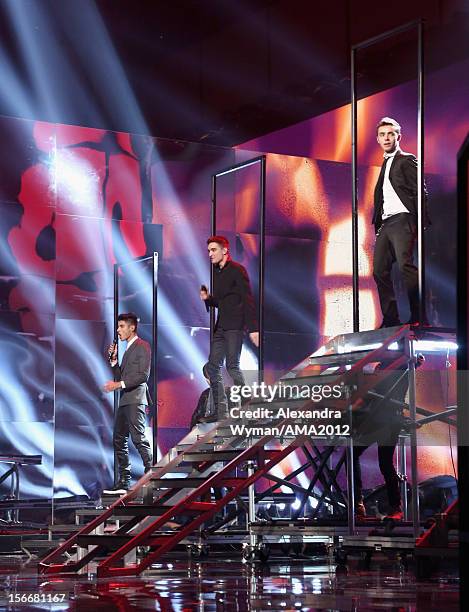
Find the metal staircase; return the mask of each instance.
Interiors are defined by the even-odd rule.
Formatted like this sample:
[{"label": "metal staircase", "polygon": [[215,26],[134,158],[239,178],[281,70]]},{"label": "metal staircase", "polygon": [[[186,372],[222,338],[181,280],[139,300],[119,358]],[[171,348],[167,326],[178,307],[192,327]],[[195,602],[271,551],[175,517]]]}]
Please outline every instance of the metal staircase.
[{"label": "metal staircase", "polygon": [[[108,577],[116,575],[138,575],[203,526],[212,524],[220,511],[247,489],[249,496],[249,522],[255,521],[254,503],[283,484],[300,494],[303,506],[309,496],[315,496],[319,504],[338,503],[348,511],[349,533],[354,531],[353,498],[343,494],[337,482],[337,472],[344,463],[344,457],[334,471],[328,464],[330,452],[326,449],[345,444],[349,466],[353,447],[351,441],[335,433],[316,436],[316,441],[327,450],[321,450],[313,443],[310,451],[305,445],[312,443],[308,435],[276,434],[287,420],[274,417],[270,419],[257,419],[256,424],[267,429],[267,435],[248,436],[235,434],[230,421],[220,422],[200,437],[185,445],[179,445],[141,478],[127,494],[115,500],[111,505],[43,559],[38,566],[41,573],[80,572],[95,563],[98,577]],[[373,390],[376,380],[366,372],[367,366],[380,362],[381,377],[409,364],[410,376],[415,375],[415,360],[412,346],[417,334],[408,324],[401,327],[338,336],[303,361],[280,379],[283,386],[293,385],[340,384],[343,391],[340,397],[316,402],[299,396],[288,399],[252,400],[248,409],[289,405],[302,410],[327,408],[340,410],[345,422],[350,422],[352,414]],[[306,448],[307,463],[283,479],[271,471],[294,451]],[[309,486],[305,488],[293,483],[292,477],[307,469],[313,472]],[[254,484],[263,479],[268,481],[268,487],[256,495]],[[120,517],[112,531],[104,532],[104,524],[114,517]],[[415,420],[416,408],[414,400],[409,409]],[[314,489],[314,485],[322,485],[322,491],[319,495]],[[251,546],[255,546],[256,538],[250,532]],[[353,474],[348,470],[349,489]],[[137,560],[137,550],[146,552]],[[212,502],[211,490],[218,491]],[[240,423],[250,424],[245,418]],[[417,507],[413,513],[415,522]]]},{"label": "metal staircase", "polygon": [[[93,560],[100,559],[97,569],[98,576],[126,575],[137,575],[204,523],[212,518],[216,513],[244,490],[266,474],[296,448],[295,440],[281,449],[266,449],[271,440],[267,437],[251,442],[234,437],[227,440],[226,435],[220,428],[216,427],[165,465],[155,467],[147,474],[124,496],[116,500],[110,507],[80,530],[40,562],[38,571],[45,573],[77,572]],[[111,534],[98,533],[101,526],[114,514],[129,518]],[[129,563],[129,557],[141,546],[150,547],[151,551],[138,563]],[[223,488],[227,492],[217,502],[203,501],[212,488]],[[249,475],[237,476],[236,472],[243,469],[245,463],[255,461],[257,469]],[[180,472],[175,476],[174,469],[182,466],[188,469],[184,478]],[[174,527],[166,532],[162,530],[169,522]],[[72,559],[54,563],[72,553]],[[80,555],[77,549],[88,549],[84,555]],[[125,559],[125,568],[119,565]],[[216,464],[224,464],[218,470]]]}]

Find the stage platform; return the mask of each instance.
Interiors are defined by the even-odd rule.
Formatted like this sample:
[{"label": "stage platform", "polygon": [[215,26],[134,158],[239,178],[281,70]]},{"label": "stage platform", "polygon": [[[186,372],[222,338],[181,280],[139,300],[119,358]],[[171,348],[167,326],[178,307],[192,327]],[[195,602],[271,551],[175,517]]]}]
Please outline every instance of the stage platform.
[{"label": "stage platform", "polygon": [[[397,554],[406,564],[427,526],[419,518],[416,452],[416,429],[433,420],[440,420],[450,426],[455,425],[455,407],[444,406],[440,412],[429,411],[415,403],[415,393],[409,395],[409,404],[402,403],[402,408],[408,412],[410,425],[405,434],[412,458],[410,501],[404,522],[382,521],[380,515],[357,521],[349,494],[352,470],[345,471],[345,464],[351,465],[354,438],[343,433],[299,434],[287,430],[277,433],[288,419],[279,416],[267,418],[263,410],[283,406],[294,409],[328,408],[342,415],[342,423],[350,423],[356,410],[370,397],[385,400],[376,391],[376,370],[383,378],[398,371],[409,378],[409,388],[415,385],[415,371],[420,351],[430,359],[433,355],[455,351],[454,332],[446,329],[415,328],[404,326],[337,336],[282,376],[279,382],[286,388],[301,385],[340,384],[341,396],[317,404],[300,396],[252,400],[246,408],[261,411],[255,423],[261,433],[244,435],[234,428],[232,420],[198,425],[173,448],[123,496],[103,496],[92,505],[77,508],[73,522],[68,524],[55,523],[37,537],[22,537],[20,547],[32,557],[40,556],[39,571],[44,574],[85,573],[94,568],[100,578],[115,576],[136,576],[169,558],[209,558],[229,547],[233,555],[253,564],[269,562],[271,557],[313,550],[341,571],[351,554],[358,553],[368,561],[378,553]],[[298,467],[281,476],[276,467],[293,454]],[[289,517],[268,517],[267,506],[289,507]],[[244,416],[236,424],[251,426],[254,420]],[[307,476],[308,485],[301,484],[298,478]]]}]

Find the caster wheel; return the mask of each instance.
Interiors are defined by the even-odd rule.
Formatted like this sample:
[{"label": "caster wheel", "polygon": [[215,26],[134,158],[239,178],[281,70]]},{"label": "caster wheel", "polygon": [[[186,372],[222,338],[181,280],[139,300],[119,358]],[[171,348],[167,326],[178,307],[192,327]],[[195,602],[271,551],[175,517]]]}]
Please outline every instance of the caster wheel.
[{"label": "caster wheel", "polygon": [[268,559],[270,555],[270,548],[267,544],[263,544],[261,545],[260,545],[257,552],[258,552],[259,561],[263,563],[267,562]]},{"label": "caster wheel", "polygon": [[188,547],[188,553],[190,557],[190,558],[199,560],[204,558],[208,556],[209,552],[209,548],[208,545],[191,545],[189,546]]},{"label": "caster wheel", "polygon": [[259,562],[264,563],[268,560],[270,553],[270,548],[266,544],[262,544],[254,548],[248,547],[243,549],[242,555],[244,560],[248,562],[253,563]]}]

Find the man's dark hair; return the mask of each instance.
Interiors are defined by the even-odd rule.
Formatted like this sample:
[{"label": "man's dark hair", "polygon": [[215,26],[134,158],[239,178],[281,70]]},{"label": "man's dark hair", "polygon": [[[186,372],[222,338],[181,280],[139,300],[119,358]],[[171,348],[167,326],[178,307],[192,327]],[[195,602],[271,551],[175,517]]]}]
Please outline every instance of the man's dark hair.
[{"label": "man's dark hair", "polygon": [[229,241],[225,236],[217,235],[213,235],[215,236],[210,236],[207,240],[207,245],[214,242],[218,244],[223,248],[227,248],[229,251]]},{"label": "man's dark hair", "polygon": [[118,315],[117,321],[124,321],[130,325],[134,325],[135,327],[135,333],[137,330],[138,326],[138,322],[139,320],[136,314],[135,314],[131,312],[127,313],[122,313]]}]

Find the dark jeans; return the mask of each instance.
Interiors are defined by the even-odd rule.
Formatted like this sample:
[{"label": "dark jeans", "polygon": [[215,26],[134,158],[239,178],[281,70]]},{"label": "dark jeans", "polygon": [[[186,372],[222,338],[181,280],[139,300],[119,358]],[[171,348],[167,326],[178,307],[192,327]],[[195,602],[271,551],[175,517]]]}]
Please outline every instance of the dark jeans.
[{"label": "dark jeans", "polygon": [[118,471],[120,483],[129,483],[131,475],[131,470],[129,458],[128,441],[129,433],[133,443],[141,457],[145,468],[152,466],[152,453],[150,444],[145,435],[145,413],[146,405],[141,405],[131,404],[118,407],[117,413],[114,426],[113,443],[118,464]]},{"label": "dark jeans", "polygon": [[401,424],[398,420],[394,421],[391,418],[389,424],[380,428],[379,425],[375,432],[375,436],[369,430],[363,438],[358,438],[354,444],[353,453],[354,477],[354,491],[356,503],[362,498],[362,482],[360,462],[359,458],[363,453],[373,442],[377,442],[378,446],[378,458],[380,471],[384,478],[388,497],[389,505],[393,508],[400,507],[401,503],[400,482],[393,461],[395,449],[397,445],[399,434],[401,430]]},{"label": "dark jeans", "polygon": [[373,273],[377,288],[382,312],[385,325],[399,324],[399,316],[394,288],[391,276],[392,265],[396,261],[401,274],[407,291],[411,314],[411,322],[419,321],[418,270],[413,261],[413,252],[417,235],[414,217],[407,213],[401,213],[391,217],[384,221],[376,238],[373,263]]},{"label": "dark jeans", "polygon": [[210,349],[210,353],[207,368],[215,406],[219,417],[226,416],[228,409],[228,405],[222,377],[221,367],[226,358],[226,368],[235,385],[241,386],[245,384],[245,380],[242,372],[240,368],[240,357],[243,341],[244,334],[243,330],[225,330],[218,328],[214,334]]}]

